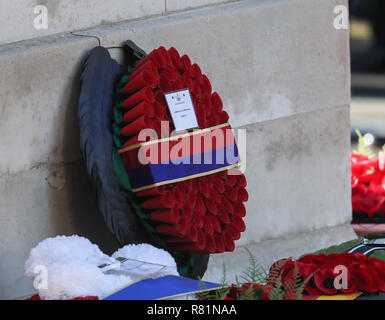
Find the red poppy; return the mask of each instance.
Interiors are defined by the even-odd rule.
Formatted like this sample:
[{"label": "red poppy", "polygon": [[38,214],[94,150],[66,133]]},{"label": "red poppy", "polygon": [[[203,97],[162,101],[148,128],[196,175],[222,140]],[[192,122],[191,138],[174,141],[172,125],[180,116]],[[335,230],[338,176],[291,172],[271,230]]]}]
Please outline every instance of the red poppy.
[{"label": "red poppy", "polygon": [[[374,258],[368,258],[364,255],[359,253],[343,253],[339,254],[328,254],[308,255],[301,258],[296,262],[301,278],[304,280],[314,273],[314,275],[305,285],[305,294],[317,295],[319,294],[330,295],[340,292],[347,293],[351,293],[359,291],[374,292],[381,291],[385,292],[385,262]],[[338,274],[335,271],[335,267],[341,265],[347,267],[347,288],[336,288],[334,282]],[[294,267],[294,261],[290,260],[285,262],[280,270],[282,277],[282,281],[285,285],[293,275]],[[278,261],[273,265],[277,266]]]},{"label": "red poppy", "polygon": [[335,288],[334,284],[335,274],[333,273],[333,269],[334,269],[331,265],[327,265],[322,267],[321,267],[319,271],[315,273],[314,277],[314,281],[318,289],[324,294],[329,295],[336,294],[339,290]]}]

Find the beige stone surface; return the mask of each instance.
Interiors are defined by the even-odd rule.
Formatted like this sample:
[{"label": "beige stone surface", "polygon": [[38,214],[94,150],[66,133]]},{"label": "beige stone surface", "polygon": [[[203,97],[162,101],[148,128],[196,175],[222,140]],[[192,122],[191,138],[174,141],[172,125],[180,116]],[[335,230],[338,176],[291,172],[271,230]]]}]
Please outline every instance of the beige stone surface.
[{"label": "beige stone surface", "polygon": [[[247,129],[246,175],[248,180],[247,229],[238,244],[236,252],[212,256],[206,278],[216,279],[224,256],[235,275],[248,263],[241,247],[247,246],[267,265],[277,258],[299,254],[351,238],[350,171],[349,163],[350,141],[349,114],[350,92],[348,31],[333,29],[334,5],[347,4],[347,0],[250,0],[213,5],[212,1],[198,1],[202,8],[162,15],[162,5],[156,0],[149,0],[155,7],[130,10],[134,17],[155,14],[151,18],[92,28],[77,33],[99,36],[104,46],[114,46],[129,38],[148,51],[161,45],[174,46],[191,57],[211,79],[214,89],[219,92],[230,115],[232,126]],[[108,254],[118,246],[98,213],[80,156],[77,114],[80,67],[85,54],[98,43],[96,39],[64,33],[0,46],[0,257],[0,299],[21,297],[32,293],[31,281],[23,277],[23,265],[30,249],[47,236],[79,234],[98,244]],[[88,18],[99,25],[101,16],[112,21],[126,20],[129,13],[114,18],[107,9],[105,14]],[[119,49],[110,49],[112,56],[120,57]],[[1,8],[0,19],[5,16]]]},{"label": "beige stone surface", "polygon": [[[100,0],[20,0],[16,1],[0,0],[0,45],[7,43],[45,36],[54,34],[88,28],[99,25],[104,25],[122,21],[136,19],[165,13],[165,0],[110,0],[108,1]],[[34,21],[39,15],[41,11],[34,12],[34,8],[39,5],[44,5],[47,9],[47,14],[48,22],[47,29],[35,29],[34,25]]]},{"label": "beige stone surface", "polygon": [[247,164],[245,173],[248,183],[249,200],[246,205],[247,213],[245,220],[247,229],[239,241],[238,246],[253,242],[258,242],[277,237],[344,224],[351,221],[350,160],[350,147],[349,106],[342,106],[302,114],[247,126]]}]

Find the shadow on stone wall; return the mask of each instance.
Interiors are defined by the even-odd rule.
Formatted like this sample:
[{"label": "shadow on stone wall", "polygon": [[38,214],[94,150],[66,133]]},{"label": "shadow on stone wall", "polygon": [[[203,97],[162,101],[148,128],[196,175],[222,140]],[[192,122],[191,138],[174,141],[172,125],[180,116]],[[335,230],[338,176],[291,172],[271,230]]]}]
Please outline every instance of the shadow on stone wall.
[{"label": "shadow on stone wall", "polygon": [[77,114],[80,85],[81,63],[74,67],[74,75],[69,79],[65,90],[68,94],[62,104],[57,120],[58,128],[63,128],[63,132],[57,131],[57,136],[52,140],[60,147],[63,159],[69,159],[74,158],[70,155],[75,154],[77,159],[63,164],[49,164],[49,174],[46,179],[47,182],[50,186],[50,193],[48,197],[52,216],[52,222],[57,234],[69,235],[74,234],[85,237],[100,247],[103,252],[110,254],[120,247],[117,241],[113,235],[108,229],[101,214],[98,210],[97,205],[97,199],[89,182],[85,165],[81,156],[79,140],[79,127]]}]

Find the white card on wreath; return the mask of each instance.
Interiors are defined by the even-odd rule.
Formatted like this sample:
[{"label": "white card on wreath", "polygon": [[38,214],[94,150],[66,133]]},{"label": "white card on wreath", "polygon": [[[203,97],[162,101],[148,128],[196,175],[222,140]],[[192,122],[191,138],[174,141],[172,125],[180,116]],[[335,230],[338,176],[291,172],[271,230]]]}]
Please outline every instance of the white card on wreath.
[{"label": "white card on wreath", "polygon": [[187,130],[199,127],[197,119],[191,97],[189,89],[183,89],[181,90],[165,93],[165,96],[172,119],[174,123],[175,129],[177,131]]}]

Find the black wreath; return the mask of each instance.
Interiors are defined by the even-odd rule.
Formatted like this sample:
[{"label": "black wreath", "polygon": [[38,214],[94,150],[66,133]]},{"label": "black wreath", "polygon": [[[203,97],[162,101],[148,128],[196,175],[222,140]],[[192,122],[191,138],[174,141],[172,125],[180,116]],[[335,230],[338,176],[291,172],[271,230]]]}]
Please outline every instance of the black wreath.
[{"label": "black wreath", "polygon": [[[115,236],[121,245],[144,243],[156,244],[144,228],[140,220],[135,213],[134,209],[128,200],[123,194],[115,173],[112,160],[113,147],[112,128],[113,107],[114,103],[113,98],[117,82],[126,70],[133,67],[147,54],[131,41],[126,41],[123,46],[125,57],[124,66],[112,59],[107,49],[101,46],[96,47],[89,52],[84,60],[81,78],[81,88],[79,102],[78,114],[80,129],[80,145],[86,165],[90,181],[97,196],[97,201],[99,209],[102,214],[109,229]],[[207,268],[209,254],[192,254],[188,257],[194,261],[184,275],[193,278],[202,277]],[[185,257],[179,255],[176,259],[178,266],[185,264]]]}]

